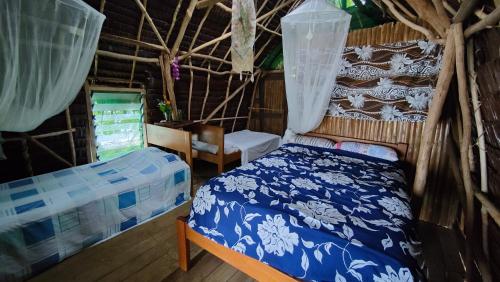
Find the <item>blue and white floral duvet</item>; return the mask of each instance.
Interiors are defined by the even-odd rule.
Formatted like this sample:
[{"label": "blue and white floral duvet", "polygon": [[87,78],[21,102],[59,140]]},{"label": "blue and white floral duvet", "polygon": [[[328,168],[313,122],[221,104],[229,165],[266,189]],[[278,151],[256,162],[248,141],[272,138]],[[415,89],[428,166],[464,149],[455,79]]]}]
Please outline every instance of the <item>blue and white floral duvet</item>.
[{"label": "blue and white floral duvet", "polygon": [[322,281],[417,281],[422,279],[418,265],[414,257],[420,253],[418,243],[412,240],[414,220],[411,213],[404,174],[397,164],[375,158],[348,152],[294,144],[287,144],[275,151],[246,165],[212,179],[199,189],[194,200],[189,219],[189,226],[201,234],[225,246],[261,261],[299,279]]}]

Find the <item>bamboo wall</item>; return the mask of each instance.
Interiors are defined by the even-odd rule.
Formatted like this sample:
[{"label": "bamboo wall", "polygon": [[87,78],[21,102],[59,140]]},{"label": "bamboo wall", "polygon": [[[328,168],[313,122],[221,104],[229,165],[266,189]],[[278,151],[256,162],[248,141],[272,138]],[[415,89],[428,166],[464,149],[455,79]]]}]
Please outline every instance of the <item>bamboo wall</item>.
[{"label": "bamboo wall", "polygon": [[279,135],[283,135],[286,129],[287,107],[286,103],[284,77],[282,72],[270,72],[265,74],[263,79],[259,83],[257,92],[252,105],[252,114],[249,121],[249,129],[257,131],[266,132]]}]

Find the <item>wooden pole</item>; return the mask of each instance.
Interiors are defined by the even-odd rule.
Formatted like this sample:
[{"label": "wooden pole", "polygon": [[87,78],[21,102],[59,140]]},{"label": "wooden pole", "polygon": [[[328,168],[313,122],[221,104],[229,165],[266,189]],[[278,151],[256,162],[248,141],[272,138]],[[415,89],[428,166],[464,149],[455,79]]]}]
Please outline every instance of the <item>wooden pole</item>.
[{"label": "wooden pole", "polygon": [[442,38],[446,36],[447,31],[450,26],[450,20],[448,17],[444,17],[440,16],[434,7],[432,3],[428,0],[407,0],[407,3],[418,13],[419,17],[431,25],[434,29]]},{"label": "wooden pole", "polygon": [[[225,98],[227,99],[229,95],[230,90],[233,77],[233,75],[230,75],[228,81],[226,90],[226,94]],[[226,103],[223,108],[223,112],[222,113],[221,118],[223,118],[225,117],[225,113],[227,108],[227,103]],[[221,120],[219,126],[223,127],[223,120]]]},{"label": "wooden pole", "polygon": [[259,83],[260,83],[261,74],[262,73],[258,74],[255,81],[250,104],[248,118],[246,126],[246,129],[249,129],[249,127],[251,120],[253,110],[252,110],[254,103],[255,98],[258,88]]},{"label": "wooden pole", "polygon": [[[241,96],[240,94],[240,99],[238,104],[235,116],[235,120],[234,118],[232,128],[231,132],[234,132],[237,118],[238,117],[240,108],[243,100],[244,94],[242,94]],[[245,93],[246,87],[244,87],[242,91],[242,93]]]},{"label": "wooden pole", "polygon": [[474,194],[471,177],[469,158],[469,149],[471,138],[472,125],[470,113],[467,89],[467,79],[465,67],[464,42],[462,23],[458,23],[453,25],[452,25],[454,37],[456,53],[456,64],[458,85],[459,101],[462,117],[463,129],[462,138],[460,142],[460,156],[462,171],[463,182],[466,195],[465,220],[466,252],[465,259],[466,273],[467,281],[473,281],[472,274],[474,266],[474,262],[472,240],[472,236],[474,228]]},{"label": "wooden pole", "polygon": [[74,141],[73,136],[74,129],[72,127],[71,116],[69,108],[68,107],[65,111],[66,124],[68,132],[67,131],[68,136],[68,140],[70,145],[70,149],[71,159],[73,166],[76,166],[76,152],[75,145]]},{"label": "wooden pole", "polygon": [[422,33],[430,40],[435,40],[436,36],[429,30],[411,21],[402,15],[395,7],[393,3],[389,0],[382,0],[384,4],[386,4],[389,9],[399,21],[411,28],[417,31]]},{"label": "wooden pole", "polygon": [[442,66],[438,78],[433,99],[429,110],[427,119],[425,123],[421,138],[420,146],[417,160],[413,190],[415,213],[418,216],[421,205],[427,179],[429,163],[429,159],[433,145],[433,139],[438,122],[439,122],[443,106],[447,96],[450,83],[454,73],[455,51],[455,46],[453,34],[450,30],[448,33],[442,61]]},{"label": "wooden pole", "polygon": [[481,114],[480,104],[478,92],[478,86],[476,80],[477,75],[475,71],[474,56],[474,48],[473,41],[474,40],[470,39],[467,44],[467,62],[471,96],[477,133],[479,154],[480,166],[480,175],[481,181],[480,186],[482,192],[487,193],[488,191],[487,163],[486,148],[485,144],[484,131],[484,127]]},{"label": "wooden pole", "polygon": [[177,52],[178,52],[180,45],[184,37],[185,32],[190,21],[197,3],[197,0],[190,0],[189,5],[186,11],[186,13],[179,29],[177,37],[172,48],[172,56],[176,56]]},{"label": "wooden pole", "polygon": [[[203,119],[203,115],[207,99],[209,94],[210,86],[210,76],[211,72],[209,72],[207,73],[206,90],[202,106],[200,117],[200,119]],[[211,65],[209,62],[208,68],[209,70],[211,69]]]},{"label": "wooden pole", "polygon": [[[178,67],[185,69],[195,70],[198,71],[209,72],[215,75],[224,75],[237,74],[239,75],[240,73],[235,72],[231,70],[232,71],[221,71],[223,72],[217,71],[213,71],[213,70],[195,66],[191,65],[181,65]],[[241,74],[244,76],[250,76],[247,74]]]},{"label": "wooden pole", "polygon": [[[207,118],[206,117],[202,123],[205,124],[222,108],[239,93],[240,93],[243,88],[252,80],[248,79],[239,87],[228,97],[220,104],[209,114]],[[253,74],[256,75],[262,71],[259,69]]]},{"label": "wooden pole", "polygon": [[156,58],[151,58],[141,57],[130,55],[122,54],[109,51],[99,50],[98,49],[95,53],[101,56],[109,57],[122,60],[137,61],[147,63],[159,63],[159,60]]},{"label": "wooden pole", "polygon": [[174,91],[174,81],[171,74],[171,69],[169,57],[166,55],[164,55],[160,58],[163,62],[163,71],[166,87],[167,92],[172,108],[173,114],[177,116],[177,110],[176,99]]},{"label": "wooden pole", "polygon": [[121,43],[133,46],[139,46],[143,48],[146,48],[154,50],[162,51],[165,49],[160,45],[142,41],[135,39],[124,37],[106,33],[101,33],[100,38],[100,39],[109,41]]},{"label": "wooden pole", "polygon": [[[142,31],[145,18],[145,14],[143,13],[142,13],[136,37],[137,41],[140,41],[141,39]],[[135,75],[136,61],[137,60],[133,60],[132,65],[131,73],[130,78],[129,87],[132,87],[132,83]],[[138,55],[139,49],[139,45],[136,45],[135,47],[134,56],[137,57]],[[147,0],[143,0],[144,6],[147,6]]]},{"label": "wooden pole", "polygon": [[166,36],[165,38],[165,42],[168,43],[169,40],[172,32],[177,20],[177,16],[183,1],[181,1],[179,0],[175,10],[174,13],[173,18]]},{"label": "wooden pole", "polygon": [[[191,67],[189,71],[190,73],[190,82],[189,86],[188,103],[188,115],[187,119],[190,120],[191,120],[191,106],[193,87],[193,71]],[[189,66],[193,67],[192,66],[192,61],[193,60],[189,59]]]},{"label": "wooden pole", "polygon": [[21,140],[20,138],[22,151],[22,156],[24,160],[25,166],[25,168],[28,174],[28,176],[33,176],[33,170],[31,160],[29,153],[29,148],[27,142],[25,138],[22,138]]},{"label": "wooden pole", "polygon": [[[97,76],[98,66],[98,54],[95,54],[94,57],[94,76]],[[101,0],[100,2],[100,6],[99,10],[101,14],[104,14],[104,10],[106,2],[106,0]]]},{"label": "wooden pole", "polygon": [[483,19],[472,25],[467,28],[464,33],[465,38],[469,38],[471,35],[488,27],[492,25],[496,25],[500,19],[500,7],[499,7],[489,14]]},{"label": "wooden pole", "polygon": [[458,10],[456,15],[455,15],[452,20],[455,24],[456,23],[462,22],[472,14],[474,10],[476,5],[478,4],[478,0],[463,0]]},{"label": "wooden pole", "polygon": [[216,4],[222,1],[223,0],[201,0],[197,3],[196,7],[197,9],[201,9],[209,7],[211,7]]},{"label": "wooden pole", "polygon": [[64,163],[70,167],[74,166],[69,162],[60,156],[52,150],[42,143],[25,133],[20,134],[25,138],[31,142],[44,150],[52,156]]},{"label": "wooden pole", "polygon": [[145,16],[150,26],[157,38],[160,43],[164,49],[164,51],[168,54],[170,54],[170,51],[166,45],[165,41],[164,41],[159,32],[157,28],[152,19],[147,12],[145,6],[139,1],[141,0],[135,0],[136,3],[139,8]]},{"label": "wooden pole", "polygon": [[[221,36],[205,43],[200,45],[192,50],[191,52],[197,52],[207,47],[217,43],[218,42],[230,37],[231,36],[231,32],[227,32]],[[282,9],[297,0],[289,0],[284,3],[280,5],[277,6],[265,14],[257,18],[256,21],[257,23],[273,15],[278,11]],[[180,60],[184,59],[190,55],[190,51],[185,54],[180,56],[179,59]],[[191,0],[194,1],[196,0]]]}]

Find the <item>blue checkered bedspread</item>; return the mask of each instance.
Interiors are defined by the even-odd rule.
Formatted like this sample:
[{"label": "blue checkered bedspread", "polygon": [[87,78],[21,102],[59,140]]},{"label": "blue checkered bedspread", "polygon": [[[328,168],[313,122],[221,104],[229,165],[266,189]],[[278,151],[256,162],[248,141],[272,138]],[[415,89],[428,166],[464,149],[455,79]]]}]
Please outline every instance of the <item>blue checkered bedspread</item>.
[{"label": "blue checkered bedspread", "polygon": [[177,156],[154,148],[146,148],[107,162],[99,162],[6,183],[0,185],[0,281],[19,280],[38,273],[87,247],[107,239],[157,216],[165,213],[190,199],[191,176],[189,166]]},{"label": "blue checkered bedspread", "polygon": [[414,237],[414,221],[411,213],[408,196],[405,191],[406,181],[399,164],[350,152],[293,144],[287,144],[261,158],[211,180],[196,192],[188,223],[192,229],[220,244],[270,265],[292,276],[302,280],[343,282],[348,281],[418,281],[423,279],[416,258],[420,253],[419,244]]}]

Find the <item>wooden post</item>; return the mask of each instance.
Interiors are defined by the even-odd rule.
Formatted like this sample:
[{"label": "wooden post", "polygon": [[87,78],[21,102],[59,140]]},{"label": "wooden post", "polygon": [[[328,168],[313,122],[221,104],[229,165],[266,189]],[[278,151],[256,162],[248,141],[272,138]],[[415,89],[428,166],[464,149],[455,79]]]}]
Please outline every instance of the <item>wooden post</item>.
[{"label": "wooden post", "polygon": [[157,28],[152,19],[147,12],[147,11],[145,7],[140,1],[141,0],[135,0],[136,3],[139,8],[142,12],[149,24],[155,35],[167,54],[170,54],[170,51],[166,45]]},{"label": "wooden post", "polygon": [[[247,84],[252,80],[248,79],[239,87],[228,97],[220,104],[209,114],[207,118],[206,117],[202,123],[205,124],[225,105],[232,99],[241,92],[241,91],[245,86]],[[253,74],[256,75],[258,74],[262,71],[258,70]]]},{"label": "wooden post", "polygon": [[474,63],[474,50],[473,41],[474,40],[470,39],[467,44],[467,60],[468,72],[470,84],[470,89],[472,100],[474,115],[476,126],[477,131],[478,145],[480,165],[480,170],[481,184],[480,182],[481,191],[485,193],[488,192],[487,162],[486,150],[484,132],[484,128],[481,113],[479,97],[478,92],[478,86],[476,82],[476,75]]},{"label": "wooden post", "polygon": [[231,132],[234,132],[237,119],[238,115],[239,115],[239,111],[243,100],[246,87],[244,87],[242,91],[243,93],[244,94],[240,95],[240,99],[238,104],[235,116],[235,120],[234,118],[232,128]]},{"label": "wooden post", "polygon": [[469,159],[469,147],[471,140],[471,131],[472,126],[467,89],[467,79],[465,67],[464,42],[462,23],[458,23],[451,26],[454,37],[456,53],[456,64],[458,85],[459,101],[462,117],[463,126],[462,134],[462,138],[460,142],[460,157],[463,182],[466,196],[465,219],[466,252],[465,259],[466,275],[467,281],[473,281],[473,276],[474,263],[472,235],[474,228],[474,194],[471,177]]},{"label": "wooden post", "polygon": [[[174,115],[178,114],[177,113],[177,110],[176,99],[174,91],[174,81],[171,74],[171,69],[169,57],[166,55],[162,55],[160,58],[160,65],[162,68],[162,73],[167,94],[171,104]],[[166,97],[163,98],[166,100]]]},{"label": "wooden post", "polygon": [[192,17],[195,8],[197,3],[197,0],[190,0],[188,8],[187,8],[185,16],[181,25],[178,32],[178,35],[174,44],[172,48],[172,56],[176,56],[183,38],[188,25]]},{"label": "wooden post", "polygon": [[455,46],[453,34],[450,30],[447,36],[445,48],[444,47],[443,62],[436,86],[435,91],[422,134],[416,166],[415,176],[413,188],[414,204],[414,212],[417,216],[419,214],[428,174],[429,159],[433,145],[433,139],[437,125],[441,115],[443,106],[447,96],[450,83],[454,73],[455,51]]},{"label": "wooden post", "polygon": [[67,128],[68,132],[68,139],[70,146],[70,150],[71,158],[73,166],[76,166],[76,153],[72,127],[71,116],[69,109],[68,107],[65,111],[65,115]]},{"label": "wooden post", "polygon": [[70,167],[74,166],[69,162],[60,156],[52,150],[42,143],[25,133],[22,133],[22,136],[30,141],[34,144],[46,151],[48,153],[55,158],[64,163]]},{"label": "wooden post", "polygon": [[253,109],[254,102],[256,94],[260,80],[261,74],[258,74],[255,80],[255,82],[253,90],[250,104],[248,117],[246,127],[246,129],[249,129],[249,127],[251,120]]},{"label": "wooden post", "polygon": [[[142,13],[136,37],[137,41],[140,41],[142,33],[143,26],[145,18],[145,14],[143,13]],[[130,77],[129,88],[133,87],[132,86],[132,83],[135,75],[136,61],[134,60],[133,59],[132,66]],[[137,57],[138,55],[139,49],[139,45],[136,45],[135,51],[134,52],[134,56]],[[145,6],[147,6],[147,0],[143,0],[144,7]]]},{"label": "wooden post", "polygon": [[25,164],[25,167],[28,174],[28,176],[33,176],[33,170],[31,160],[29,153],[29,148],[26,139],[23,138],[19,141],[21,142],[22,152],[22,156],[24,160]]},{"label": "wooden post", "polygon": [[[208,72],[207,75],[207,79],[206,84],[207,84],[204,98],[201,111],[200,118],[201,119],[203,119],[203,115],[207,99],[209,94],[210,86],[210,76],[211,72]],[[209,62],[208,68],[209,70],[211,69],[211,65]]]},{"label": "wooden post", "polygon": [[[95,54],[94,57],[94,76],[97,76],[98,64],[98,54]],[[101,0],[100,2],[100,6],[99,10],[101,14],[104,14],[104,10],[106,2],[106,0]]]},{"label": "wooden post", "polygon": [[[229,78],[226,90],[226,94],[225,99],[227,99],[228,98],[231,86],[233,75],[230,75]],[[221,117],[223,118],[225,117],[225,113],[227,108],[227,102],[224,106],[223,111]],[[223,127],[223,120],[221,120],[219,126]]]},{"label": "wooden post", "polygon": [[181,270],[185,272],[189,270],[190,258],[190,242],[187,238],[186,229],[186,218],[182,217],[178,217],[180,218],[177,218],[176,224],[178,244],[179,266]]},{"label": "wooden post", "polygon": [[[193,71],[191,67],[189,71],[190,73],[190,82],[189,86],[188,103],[188,113],[187,120],[191,120],[191,106],[193,87]],[[193,60],[189,59],[189,65],[192,66],[192,61]]]},{"label": "wooden post", "polygon": [[170,25],[169,29],[164,41],[165,41],[167,44],[169,40],[174,27],[176,23],[177,17],[179,11],[183,1],[178,1],[178,3],[175,10],[172,21]]}]

